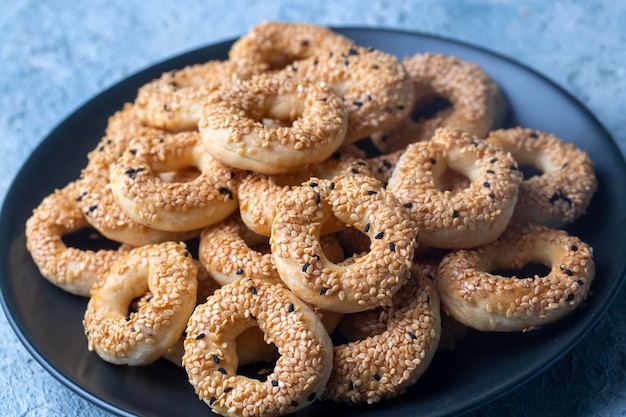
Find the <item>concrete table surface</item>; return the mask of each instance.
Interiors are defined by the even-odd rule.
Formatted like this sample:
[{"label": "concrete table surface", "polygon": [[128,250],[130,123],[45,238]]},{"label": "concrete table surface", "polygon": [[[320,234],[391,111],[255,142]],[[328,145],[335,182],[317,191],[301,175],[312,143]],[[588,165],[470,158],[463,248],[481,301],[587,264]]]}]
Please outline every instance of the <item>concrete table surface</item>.
[{"label": "concrete table surface", "polygon": [[[339,2],[291,0],[257,1],[156,1],[98,0],[87,2],[68,0],[46,1],[0,0],[0,200],[4,197],[14,177],[29,154],[59,122],[97,93],[150,64],[192,49],[240,35],[262,20],[305,21],[327,25],[391,28],[425,32],[465,41],[509,56],[546,75],[585,104],[607,128],[616,140],[622,152],[626,152],[626,2],[610,0],[467,0],[343,1]],[[550,416],[626,416],[626,287],[602,320],[574,349],[546,372],[509,394],[469,414],[475,416],[531,415]],[[50,376],[25,350],[10,327],[4,314],[0,312],[0,416],[82,416],[103,417],[109,414],[84,400]]]}]

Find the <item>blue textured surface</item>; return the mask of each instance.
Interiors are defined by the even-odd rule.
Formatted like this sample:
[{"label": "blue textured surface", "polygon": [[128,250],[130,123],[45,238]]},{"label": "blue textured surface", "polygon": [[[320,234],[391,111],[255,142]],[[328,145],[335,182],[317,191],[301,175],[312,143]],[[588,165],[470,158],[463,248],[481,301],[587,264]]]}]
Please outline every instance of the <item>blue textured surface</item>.
[{"label": "blue textured surface", "polygon": [[[262,20],[307,21],[327,25],[393,28],[420,31],[462,40],[512,57],[547,76],[583,102],[611,132],[624,154],[626,150],[626,2],[607,0],[576,1],[513,0],[449,1],[434,0],[394,2],[389,0],[328,2],[320,1],[193,1],[189,0],[138,2],[116,0],[81,2],[62,0],[52,2],[0,0],[0,170],[0,200],[4,196],[14,176],[29,154],[55,125],[94,95],[127,76],[157,61],[211,43],[240,35]],[[526,415],[557,416],[626,416],[626,290],[623,290],[600,323],[578,346],[544,374],[502,398],[471,414],[475,416]],[[90,404],[60,384],[33,360],[17,339],[4,316],[0,312],[0,416],[108,416],[105,412]]]}]

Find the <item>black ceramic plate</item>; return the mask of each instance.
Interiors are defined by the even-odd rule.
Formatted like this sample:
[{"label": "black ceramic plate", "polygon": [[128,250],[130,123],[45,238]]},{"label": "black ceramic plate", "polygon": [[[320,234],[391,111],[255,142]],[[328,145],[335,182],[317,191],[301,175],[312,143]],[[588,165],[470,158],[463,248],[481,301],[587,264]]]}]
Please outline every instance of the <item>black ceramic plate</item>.
[{"label": "black ceramic plate", "polygon": [[[563,321],[540,330],[524,334],[482,334],[471,331],[452,353],[440,353],[415,387],[402,397],[375,405],[350,407],[326,402],[316,403],[300,412],[299,416],[338,415],[432,416],[453,415],[471,410],[513,389],[546,369],[572,348],[600,318],[617,292],[625,274],[625,241],[614,237],[626,235],[626,166],[618,148],[607,132],[581,104],[546,78],[509,59],[462,43],[420,34],[368,29],[339,29],[362,45],[378,48],[402,57],[429,51],[456,55],[461,59],[476,62],[490,74],[501,87],[510,105],[506,126],[518,125],[549,131],[587,151],[595,163],[600,186],[586,215],[568,230],[594,246],[598,273],[587,304]],[[87,300],[62,292],[42,278],[25,248],[24,224],[32,209],[56,187],[61,187],[76,177],[86,162],[86,153],[93,148],[102,135],[108,117],[125,102],[133,100],[138,87],[165,71],[208,60],[226,58],[231,42],[224,42],[185,54],[154,66],[127,79],[94,98],[60,124],[40,145],[25,164],[7,195],[0,219],[0,281],[5,312],[16,333],[32,355],[53,375],[75,392],[107,410],[123,415],[161,416],[210,415],[210,410],[195,396],[183,370],[163,360],[147,367],[133,368],[110,365],[88,351],[81,321]]]}]

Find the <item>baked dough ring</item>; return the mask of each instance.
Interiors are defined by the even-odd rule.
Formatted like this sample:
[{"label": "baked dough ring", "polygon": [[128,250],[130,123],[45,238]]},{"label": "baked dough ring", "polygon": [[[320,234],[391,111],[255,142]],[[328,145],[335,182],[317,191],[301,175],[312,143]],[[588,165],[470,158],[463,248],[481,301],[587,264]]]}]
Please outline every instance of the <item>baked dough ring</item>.
[{"label": "baked dough ring", "polygon": [[[88,340],[89,351],[94,351],[104,360],[113,364],[146,365],[158,359],[179,339],[196,304],[197,280],[198,268],[183,243],[165,242],[160,244],[145,246],[133,249],[114,264],[104,278],[96,283],[92,288],[83,323]],[[153,295],[150,302],[142,305],[137,312],[127,313],[132,300],[142,295],[148,291]]]},{"label": "baked dough ring", "polygon": [[229,60],[241,62],[247,65],[262,65],[267,72],[283,68],[297,60],[307,58],[317,53],[347,49],[355,44],[352,40],[337,33],[326,27],[307,23],[295,22],[273,22],[269,21],[260,23],[238,39],[229,50]]},{"label": "baked dough ring", "polygon": [[[331,181],[313,178],[299,187],[294,188],[292,192],[279,208],[272,227],[271,246],[275,264],[283,282],[302,299],[326,310],[349,313],[367,310],[391,303],[393,295],[408,279],[414,252],[417,230],[406,209],[374,178],[362,175],[340,176]],[[324,222],[333,215],[350,226],[362,230],[371,239],[370,252],[362,256],[355,257],[354,262],[347,265],[332,264],[322,250],[319,238]]]},{"label": "baked dough ring", "polygon": [[305,77],[328,86],[343,99],[348,115],[348,128],[344,143],[350,144],[380,130],[389,128],[408,116],[413,99],[413,84],[405,69],[395,56],[376,49],[357,46],[352,46],[318,54],[304,60],[297,61],[282,71],[289,76]]},{"label": "baked dough ring", "polygon": [[[241,180],[237,192],[241,217],[248,228],[261,235],[270,236],[272,224],[279,204],[287,197],[293,186],[298,186],[312,177],[331,179],[335,176],[349,174],[357,174],[370,175],[370,169],[365,161],[350,154],[347,149],[342,148],[326,160],[316,164],[308,165],[289,174],[273,175],[252,173]],[[332,233],[345,228],[343,222],[332,219],[325,223],[322,234]]]},{"label": "baked dough ring", "polygon": [[345,403],[374,403],[386,398],[391,398],[401,394],[416,382],[429,366],[437,349],[441,334],[440,302],[435,285],[431,280],[422,278],[417,266],[413,267],[412,277],[394,296],[392,305],[388,308],[349,315],[344,317],[344,321],[362,320],[360,316],[367,316],[366,321],[373,315],[377,315],[380,326],[374,325],[371,330],[359,329],[359,338],[334,347],[333,369],[323,398]]},{"label": "baked dough ring", "polygon": [[[176,134],[151,137],[136,143],[132,142],[119,160],[110,166],[111,189],[115,200],[127,215],[134,221],[152,228],[173,232],[179,232],[197,230],[220,221],[230,215],[237,207],[236,192],[239,172],[215,159],[205,152],[199,134],[195,132],[183,132]],[[159,172],[174,171],[192,166],[198,168],[200,174],[189,182],[168,182],[155,175]]]},{"label": "baked dough ring", "polygon": [[[332,368],[332,343],[321,321],[308,305],[283,286],[252,279],[244,279],[232,283],[218,290],[202,304],[197,307],[188,322],[184,347],[183,364],[199,398],[207,403],[214,412],[226,416],[256,415],[277,416],[296,411],[316,400],[324,389]],[[246,329],[258,325],[263,331],[267,341],[274,343],[280,353],[273,370],[263,382],[237,374],[238,361],[235,338]]]},{"label": "baked dough ring", "polygon": [[592,162],[588,155],[572,143],[567,144],[552,134],[545,132],[517,127],[518,128],[496,130],[490,133],[486,140],[511,153],[520,166],[531,166],[541,171],[541,175],[537,175],[526,179],[521,183],[517,202],[513,216],[514,220],[523,220],[539,223],[554,228],[560,228],[571,223],[584,214],[597,188],[597,181]]},{"label": "baked dough ring", "polygon": [[[412,80],[415,93],[413,102],[408,104],[411,109],[410,114],[399,123],[388,130],[382,129],[371,137],[376,147],[385,154],[404,148],[411,143],[429,140],[437,128],[442,127],[454,128],[467,131],[481,138],[486,137],[489,131],[502,122],[507,110],[507,104],[497,86],[486,72],[476,64],[460,60],[456,57],[432,53],[424,53],[405,58],[402,62]],[[442,97],[450,102],[451,106],[438,111],[432,116],[413,120],[414,115],[421,107],[427,107],[434,97]]]},{"label": "baked dough ring", "polygon": [[[301,78],[289,78],[275,74],[262,74],[247,81],[235,82],[223,86],[209,96],[204,105],[198,126],[207,151],[218,160],[237,168],[271,174],[285,173],[296,170],[304,165],[320,162],[331,156],[342,144],[347,126],[347,114],[339,98],[329,89]],[[263,119],[278,120],[265,125]]]},{"label": "baked dough ring", "polygon": [[[199,257],[204,267],[215,280],[223,286],[240,279],[252,277],[274,283],[282,282],[274,264],[273,258],[269,248],[269,239],[265,236],[258,235],[248,229],[239,216],[235,215],[217,224],[208,227],[203,230],[200,237]],[[334,235],[326,235],[321,238],[324,251],[334,261],[344,260],[343,250]]]},{"label": "baked dough ring", "polygon": [[[565,231],[551,229],[534,223],[515,223],[510,226],[497,241],[474,249],[451,252],[444,257],[439,266],[437,276],[438,288],[444,308],[453,318],[469,327],[484,331],[496,331],[503,332],[532,330],[557,320],[570,313],[585,301],[595,273],[592,248],[578,238],[568,235]],[[514,276],[508,277],[490,273],[499,270],[520,270],[529,263],[541,263],[550,269],[546,276],[522,277]]]},{"label": "baked dough ring", "polygon": [[123,245],[117,250],[100,250],[96,251],[67,247],[62,238],[66,235],[89,226],[74,197],[78,186],[76,182],[71,182],[63,188],[56,190],[50,195],[43,199],[26,222],[26,246],[43,277],[63,290],[76,295],[87,297],[93,284],[107,272],[111,266],[128,248]]},{"label": "baked dough ring", "polygon": [[204,63],[187,66],[181,69],[163,73],[161,77],[150,82],[139,88],[135,102],[136,112],[139,119],[148,126],[170,131],[193,130],[197,129],[202,104],[206,97],[223,83],[227,83],[239,79],[248,79],[255,73],[261,72],[262,68],[249,63],[244,64],[232,61],[225,61],[213,60]]},{"label": "baked dough ring", "polygon": [[[513,213],[522,176],[513,157],[499,148],[466,132],[444,128],[439,128],[430,142],[418,142],[410,145],[399,160],[387,187],[399,201],[407,206],[420,229],[419,240],[428,246],[439,248],[467,248],[487,243],[496,239],[506,228]],[[440,184],[448,168],[458,172],[469,178],[471,182],[469,187],[455,192],[441,188]]]}]

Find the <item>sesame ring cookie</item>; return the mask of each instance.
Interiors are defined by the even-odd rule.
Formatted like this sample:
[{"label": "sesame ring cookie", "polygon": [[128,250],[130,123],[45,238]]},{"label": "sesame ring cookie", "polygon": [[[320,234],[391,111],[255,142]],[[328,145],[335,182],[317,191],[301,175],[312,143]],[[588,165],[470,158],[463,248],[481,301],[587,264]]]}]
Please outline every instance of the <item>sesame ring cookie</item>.
[{"label": "sesame ring cookie", "polygon": [[93,284],[108,271],[111,266],[128,248],[123,245],[117,250],[83,250],[67,246],[63,240],[63,236],[90,226],[74,198],[77,186],[77,182],[71,182],[63,188],[57,190],[42,200],[27,221],[25,233],[27,249],[30,253],[42,276],[58,287],[72,294],[87,297]]},{"label": "sesame ring cookie", "polygon": [[[387,187],[402,204],[409,208],[412,217],[420,228],[420,241],[430,247],[449,249],[473,247],[493,241],[505,230],[513,213],[522,176],[515,161],[509,153],[467,132],[453,129],[439,128],[430,141],[411,144],[399,160]],[[455,171],[470,179],[469,187],[453,192],[441,186],[447,170]]]},{"label": "sesame ring cookie", "polygon": [[[200,237],[199,256],[203,265],[213,278],[222,285],[226,285],[236,280],[249,277],[253,277],[275,283],[280,283],[281,280],[269,249],[268,237],[256,234],[247,228],[239,216],[234,215],[219,223],[208,227],[203,230]],[[338,261],[344,258],[343,250],[334,235],[327,235],[322,237],[322,246],[329,257]]]},{"label": "sesame ring cookie", "polygon": [[[304,165],[320,162],[331,156],[342,144],[347,126],[347,113],[339,98],[329,89],[302,78],[289,78],[275,74],[263,74],[246,81],[236,82],[224,85],[209,96],[204,105],[198,126],[207,151],[218,160],[234,167],[269,174],[279,174],[296,170]],[[264,119],[273,120],[268,124],[263,124]]]},{"label": "sesame ring cookie", "polygon": [[[417,229],[408,212],[376,179],[363,175],[340,176],[331,181],[314,178],[294,189],[279,208],[272,227],[271,246],[275,264],[283,282],[299,296],[309,303],[331,311],[349,313],[367,310],[391,303],[392,295],[408,280],[416,241]],[[347,265],[332,263],[324,253],[319,238],[323,223],[333,215],[348,225],[363,231],[371,241],[369,253],[356,257]]]},{"label": "sesame ring cookie", "polygon": [[227,61],[213,60],[204,63],[187,66],[181,69],[163,73],[160,78],[154,80],[140,87],[134,102],[138,118],[147,126],[172,131],[193,130],[197,129],[202,104],[206,97],[223,83],[238,79],[248,79],[255,73],[262,72],[261,68],[252,64],[243,65],[234,61]]},{"label": "sesame ring cookie", "polygon": [[597,187],[597,181],[592,162],[587,153],[578,148],[572,143],[567,144],[552,134],[545,132],[517,127],[518,128],[496,130],[489,134],[487,141],[496,145],[511,153],[520,166],[531,166],[541,171],[541,174],[527,178],[521,183],[517,202],[513,216],[514,220],[524,220],[542,224],[554,228],[559,228],[573,222],[583,214],[588,206]]},{"label": "sesame ring cookie", "polygon": [[[198,269],[184,243],[165,242],[163,243],[135,248],[115,263],[103,279],[98,281],[92,288],[83,323],[88,340],[89,351],[94,351],[104,360],[113,364],[146,365],[158,359],[179,339],[196,304]],[[153,294],[150,302],[144,304],[135,312],[127,312],[132,300],[145,294],[148,290]]]},{"label": "sesame ring cookie", "polygon": [[81,178],[77,181],[78,185],[73,197],[77,202],[87,222],[104,236],[111,240],[135,247],[171,240],[187,240],[197,236],[201,232],[195,231],[174,232],[159,230],[134,221],[125,213],[115,200],[109,179],[109,164],[92,159],[88,165],[81,174]]},{"label": "sesame ring cookie", "polygon": [[[251,415],[278,416],[296,411],[316,401],[324,389],[332,368],[332,342],[321,321],[310,307],[285,287],[254,279],[244,279],[232,283],[219,289],[193,312],[188,323],[184,345],[183,365],[199,398],[209,405],[214,412],[226,416],[246,416]],[[265,382],[237,374],[236,337],[245,330],[256,326],[263,330],[266,340],[275,345],[280,355]]]},{"label": "sesame ring cookie", "polygon": [[[506,113],[507,105],[497,86],[486,72],[476,64],[460,60],[456,57],[432,53],[424,53],[403,59],[403,64],[412,79],[415,93],[413,102],[408,105],[411,109],[410,114],[399,123],[389,129],[384,129],[371,136],[375,146],[385,154],[404,148],[410,143],[429,140],[437,128],[442,127],[461,129],[483,138],[496,126],[501,123]],[[413,120],[414,115],[422,108],[427,108],[435,97],[440,97],[450,102],[451,106],[439,110],[432,116]]]},{"label": "sesame ring cookie", "polygon": [[354,45],[353,41],[337,33],[326,27],[307,23],[275,22],[267,21],[259,24],[242,36],[234,43],[229,51],[229,59],[233,61],[240,61],[249,65],[262,65],[269,71],[281,69],[297,60],[305,59],[317,53],[350,48]]},{"label": "sesame ring cookie", "polygon": [[[237,192],[241,217],[248,228],[259,234],[266,236],[271,236],[271,228],[278,206],[290,192],[293,186],[298,186],[312,177],[331,179],[336,176],[348,174],[357,174],[370,175],[370,169],[365,161],[352,155],[349,150],[341,148],[324,161],[308,165],[288,174],[271,175],[258,173],[252,173],[241,180]],[[332,233],[345,228],[344,223],[333,218],[324,225],[322,234]]]},{"label": "sesame ring cookie", "polygon": [[370,329],[361,329],[361,338],[334,347],[333,368],[323,398],[346,403],[373,403],[400,395],[417,381],[429,366],[437,349],[441,334],[440,301],[433,281],[421,278],[418,267],[414,266],[411,278],[393,298],[393,304],[382,311],[369,311],[346,316],[344,320],[360,320],[361,315],[369,316],[376,315],[380,326],[375,325]]},{"label": "sesame ring cookie", "polygon": [[[111,190],[116,201],[125,213],[134,221],[152,228],[173,232],[197,230],[226,218],[237,209],[236,191],[238,179],[238,171],[218,161],[205,152],[198,132],[182,132],[176,134],[152,137],[136,143],[132,142],[122,156],[110,168]],[[173,171],[195,166],[201,173],[189,182],[170,182],[162,180],[156,173]]]},{"label": "sesame ring cookie", "polygon": [[[595,273],[592,248],[578,238],[568,235],[565,231],[552,229],[533,223],[513,223],[497,241],[474,249],[453,251],[444,256],[439,266],[437,276],[438,288],[444,308],[456,320],[470,327],[483,331],[498,331],[503,332],[532,330],[561,318],[575,310],[586,298]],[[491,271],[506,270],[519,270],[531,263],[544,264],[550,271],[544,276],[525,277],[521,276],[503,276]]]},{"label": "sesame ring cookie", "polygon": [[304,60],[296,61],[281,72],[294,77],[306,77],[329,87],[342,98],[348,114],[348,129],[344,143],[349,144],[366,137],[378,131],[386,129],[397,123],[408,115],[413,101],[413,83],[405,69],[395,56],[379,50],[357,46],[350,47],[318,54]]}]

